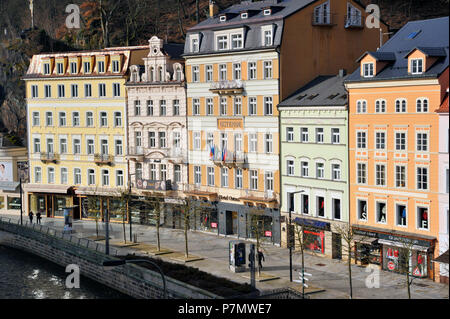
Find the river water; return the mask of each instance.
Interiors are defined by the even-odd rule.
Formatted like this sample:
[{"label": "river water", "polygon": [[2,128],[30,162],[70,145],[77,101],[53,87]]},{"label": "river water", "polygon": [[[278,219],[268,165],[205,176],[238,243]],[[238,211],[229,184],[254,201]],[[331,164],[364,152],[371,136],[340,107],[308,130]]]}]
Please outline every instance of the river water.
[{"label": "river water", "polygon": [[14,249],[6,247],[0,245],[0,299],[127,299],[129,297],[85,277],[80,277],[80,289],[69,289],[65,287],[65,282],[67,275],[64,268],[39,257]]}]

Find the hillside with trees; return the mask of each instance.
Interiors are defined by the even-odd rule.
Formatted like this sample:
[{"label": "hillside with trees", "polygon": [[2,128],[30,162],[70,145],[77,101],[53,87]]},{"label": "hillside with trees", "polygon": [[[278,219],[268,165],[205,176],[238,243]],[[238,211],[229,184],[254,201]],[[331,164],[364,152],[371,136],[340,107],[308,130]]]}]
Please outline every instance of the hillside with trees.
[{"label": "hillside with trees", "polygon": [[[34,54],[45,52],[54,52],[70,50],[96,49],[104,47],[145,44],[155,34],[169,42],[183,42],[188,28],[207,18],[209,11],[209,0],[34,0],[34,18],[35,28],[31,31],[31,17],[29,7],[29,0],[0,0],[0,127],[25,138],[26,127],[24,83],[21,79],[28,67],[30,57]],[[408,21],[447,16],[449,0],[360,0],[365,5],[372,3],[380,5],[382,18],[393,30],[398,29]],[[65,10],[66,6],[73,3],[79,5],[81,16],[81,28],[77,30],[68,30],[65,25],[67,14]],[[241,0],[216,0],[216,2],[221,10]]]}]

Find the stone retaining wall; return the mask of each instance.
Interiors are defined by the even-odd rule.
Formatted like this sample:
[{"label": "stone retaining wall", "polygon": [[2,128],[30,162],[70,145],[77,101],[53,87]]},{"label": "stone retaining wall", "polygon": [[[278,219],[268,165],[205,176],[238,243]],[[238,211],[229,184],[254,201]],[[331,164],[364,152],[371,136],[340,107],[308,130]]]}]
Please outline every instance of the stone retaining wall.
[{"label": "stone retaining wall", "polygon": [[[0,244],[28,252],[46,259],[64,267],[70,264],[79,265],[81,274],[102,284],[135,298],[148,299],[163,299],[163,285],[161,275],[157,272],[131,264],[110,268],[106,268],[102,266],[103,261],[118,259],[89,248],[83,247],[65,239],[59,238],[52,234],[48,234],[37,230],[0,220]],[[167,293],[169,299],[223,299],[221,297],[209,292],[168,277],[166,277]]]}]

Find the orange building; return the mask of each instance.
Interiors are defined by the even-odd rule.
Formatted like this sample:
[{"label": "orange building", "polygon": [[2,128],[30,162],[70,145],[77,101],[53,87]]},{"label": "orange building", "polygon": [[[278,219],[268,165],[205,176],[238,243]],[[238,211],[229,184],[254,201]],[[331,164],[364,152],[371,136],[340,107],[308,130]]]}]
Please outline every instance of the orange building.
[{"label": "orange building", "polygon": [[349,93],[350,212],[350,218],[355,234],[355,259],[363,264],[371,263],[378,264],[384,269],[401,272],[402,260],[409,260],[409,270],[413,276],[438,279],[438,266],[431,262],[439,253],[439,118],[435,110],[439,108],[448,86],[448,17],[430,20],[409,22],[378,51],[365,53],[359,60],[360,68],[351,75],[345,83]]}]

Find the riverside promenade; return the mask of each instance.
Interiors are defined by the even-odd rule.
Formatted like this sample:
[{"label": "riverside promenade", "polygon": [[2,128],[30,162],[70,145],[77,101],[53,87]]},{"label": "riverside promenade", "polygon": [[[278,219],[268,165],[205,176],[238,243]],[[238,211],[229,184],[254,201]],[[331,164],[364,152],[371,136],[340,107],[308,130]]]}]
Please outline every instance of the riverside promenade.
[{"label": "riverside promenade", "polygon": [[[250,283],[249,272],[239,273],[233,273],[228,268],[228,242],[238,238],[226,237],[196,231],[189,231],[189,254],[201,259],[185,263],[189,266],[197,268],[203,271],[241,283]],[[328,259],[305,252],[305,271],[313,275],[309,277],[308,285],[312,288],[305,291],[310,299],[349,299],[348,273],[347,264],[342,261]],[[403,299],[408,298],[404,275],[379,270],[380,283],[379,288],[367,288],[366,280],[373,270],[369,270],[365,267],[352,265],[353,299]],[[260,290],[265,291],[289,287],[300,290],[299,284],[289,282],[289,249],[274,246],[270,244],[263,244],[265,259],[263,266],[261,281],[257,280],[256,287]],[[168,262],[181,263],[180,258],[184,253],[184,232],[179,230],[160,228],[161,247],[174,253],[156,256]],[[427,279],[414,279],[412,286],[412,299],[449,299],[448,285],[437,283]],[[111,245],[122,254],[147,255],[144,251],[137,246],[123,247],[114,244],[123,241],[123,224],[111,223],[110,228]],[[138,243],[150,246],[156,244],[156,227],[141,225],[133,225],[133,234],[137,234]],[[75,232],[74,236],[85,238],[95,236],[96,232],[95,221],[74,221],[73,226]],[[63,219],[42,218],[42,224],[61,231],[63,227]],[[299,253],[295,253],[293,259],[294,279],[298,279],[298,271],[301,267],[301,257]],[[18,221],[21,216],[9,214],[0,214],[0,216],[10,218]],[[99,222],[100,235],[105,235],[105,225]],[[126,223],[127,242],[129,243],[129,225]],[[30,221],[24,214],[24,222]],[[241,240],[248,244],[252,242]]]}]

